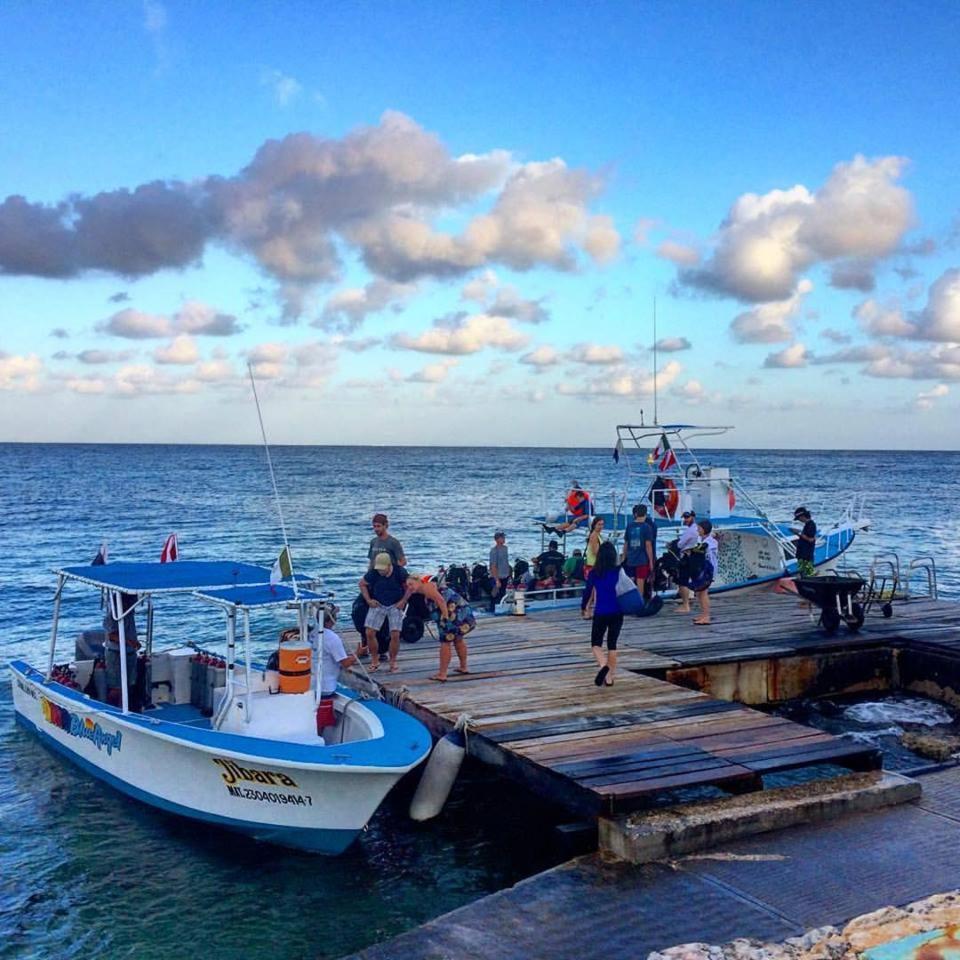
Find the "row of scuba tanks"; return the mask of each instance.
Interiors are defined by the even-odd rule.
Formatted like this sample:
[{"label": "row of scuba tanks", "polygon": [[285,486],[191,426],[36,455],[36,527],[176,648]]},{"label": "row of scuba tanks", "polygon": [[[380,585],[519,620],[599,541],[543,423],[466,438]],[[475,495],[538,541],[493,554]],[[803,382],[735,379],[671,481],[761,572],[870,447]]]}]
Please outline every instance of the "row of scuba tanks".
[{"label": "row of scuba tanks", "polygon": [[214,692],[216,688],[225,686],[227,669],[224,659],[208,653],[201,651],[190,657],[191,675],[190,692],[191,696],[190,703],[208,717],[212,715],[214,706]]}]

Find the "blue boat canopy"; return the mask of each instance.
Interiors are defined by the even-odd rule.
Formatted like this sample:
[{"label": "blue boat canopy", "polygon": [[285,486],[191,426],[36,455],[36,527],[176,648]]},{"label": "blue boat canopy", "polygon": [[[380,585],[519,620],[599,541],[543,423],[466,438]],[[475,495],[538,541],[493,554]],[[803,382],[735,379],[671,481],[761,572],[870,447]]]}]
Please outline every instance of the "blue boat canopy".
[{"label": "blue boat canopy", "polygon": [[[245,586],[269,585],[271,570],[266,567],[238,561],[178,561],[168,563],[150,562],[124,562],[66,567],[55,571],[58,575],[96,587],[138,594],[169,592],[189,592],[219,590]],[[297,573],[297,583],[313,583],[316,579]]]},{"label": "blue boat canopy", "polygon": [[236,587],[220,590],[202,590],[195,593],[199,599],[240,608],[249,608],[275,606],[285,606],[295,602],[323,603],[326,599],[322,594],[300,588],[296,596],[290,586],[279,584],[273,587],[266,585]]}]

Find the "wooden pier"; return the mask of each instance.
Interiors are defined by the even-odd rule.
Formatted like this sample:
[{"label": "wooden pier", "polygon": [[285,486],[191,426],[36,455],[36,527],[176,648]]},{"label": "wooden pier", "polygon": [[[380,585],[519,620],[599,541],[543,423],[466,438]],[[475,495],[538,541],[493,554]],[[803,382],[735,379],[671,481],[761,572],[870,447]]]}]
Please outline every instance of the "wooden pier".
[{"label": "wooden pier", "polygon": [[656,794],[682,787],[713,786],[732,792],[761,789],[764,775],[825,763],[863,771],[880,767],[880,755],[873,747],[839,738],[749,707],[806,693],[890,688],[896,651],[915,645],[960,658],[960,604],[925,599],[898,604],[890,621],[872,613],[860,632],[826,637],[809,619],[806,606],[793,597],[765,593],[714,598],[714,623],[698,627],[668,603],[656,618],[626,620],[620,642],[620,657],[615,686],[597,688],[592,681],[597,669],[589,648],[589,626],[575,610],[482,619],[468,639],[470,674],[451,673],[446,684],[428,679],[437,669],[438,642],[427,633],[417,645],[401,645],[398,673],[376,672],[373,679],[439,735],[448,732],[463,714],[469,718],[468,752],[577,814],[614,816],[640,808]]}]

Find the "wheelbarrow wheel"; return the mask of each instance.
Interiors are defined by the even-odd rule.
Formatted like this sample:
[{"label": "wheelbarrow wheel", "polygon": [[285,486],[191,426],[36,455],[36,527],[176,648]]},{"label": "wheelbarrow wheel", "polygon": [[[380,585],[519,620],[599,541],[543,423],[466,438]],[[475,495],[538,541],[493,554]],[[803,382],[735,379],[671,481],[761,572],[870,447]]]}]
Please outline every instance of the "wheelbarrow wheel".
[{"label": "wheelbarrow wheel", "polygon": [[840,616],[835,610],[828,608],[824,608],[821,613],[820,624],[825,635],[830,636],[835,635],[840,625],[841,620]]},{"label": "wheelbarrow wheel", "polygon": [[849,632],[854,633],[858,632],[864,623],[865,613],[863,605],[859,603],[852,603],[852,616],[844,618]]},{"label": "wheelbarrow wheel", "polygon": [[881,610],[882,616],[886,619],[891,619],[893,612],[893,608],[891,602],[887,602],[882,605]]}]

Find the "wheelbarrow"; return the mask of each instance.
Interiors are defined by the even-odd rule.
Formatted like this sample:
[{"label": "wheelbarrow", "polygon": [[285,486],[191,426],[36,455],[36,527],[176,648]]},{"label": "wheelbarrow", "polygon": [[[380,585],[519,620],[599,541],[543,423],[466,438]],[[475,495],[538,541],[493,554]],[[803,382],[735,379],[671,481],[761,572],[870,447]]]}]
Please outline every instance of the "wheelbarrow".
[{"label": "wheelbarrow", "polygon": [[797,577],[794,582],[799,595],[820,610],[818,619],[811,608],[811,619],[820,626],[827,636],[835,635],[842,622],[852,634],[857,632],[863,624],[866,612],[865,598],[863,593],[866,582],[859,576],[828,576],[817,577]]}]

